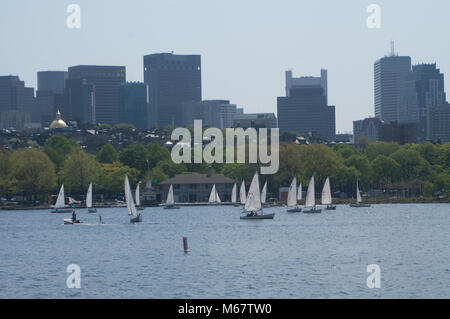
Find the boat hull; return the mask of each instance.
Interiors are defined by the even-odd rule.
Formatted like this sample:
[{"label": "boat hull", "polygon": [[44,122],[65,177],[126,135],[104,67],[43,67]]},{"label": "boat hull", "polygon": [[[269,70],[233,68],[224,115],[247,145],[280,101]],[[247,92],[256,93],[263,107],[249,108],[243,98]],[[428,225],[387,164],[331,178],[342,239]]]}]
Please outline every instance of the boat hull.
[{"label": "boat hull", "polygon": [[138,211],[142,211],[146,208],[142,207],[137,207],[137,208]]},{"label": "boat hull", "polygon": [[142,222],[143,218],[142,220],[142,216],[140,213],[138,216],[130,219],[130,223],[138,223]]},{"label": "boat hull", "polygon": [[371,207],[371,205],[369,204],[350,204],[350,207],[359,208],[367,207]]},{"label": "boat hull", "polygon": [[326,210],[336,210],[336,206],[332,205],[330,205],[326,207]]},{"label": "boat hull", "polygon": [[274,219],[275,214],[273,213],[271,214],[266,214],[254,216],[241,216],[240,219],[243,220],[255,220],[270,219]]},{"label": "boat hull", "polygon": [[180,206],[165,206],[164,209],[170,209],[171,210],[176,209],[180,209]]},{"label": "boat hull", "polygon": [[64,224],[67,225],[73,225],[80,224],[83,223],[79,220],[74,221],[71,219],[64,219]]},{"label": "boat hull", "polygon": [[89,208],[88,211],[90,213],[97,213],[97,212],[96,208]]},{"label": "boat hull", "polygon": [[70,208],[58,208],[60,209],[55,209],[51,210],[51,213],[56,214],[61,214],[72,213],[72,209]]},{"label": "boat hull", "polygon": [[290,209],[288,209],[287,212],[290,213],[297,213],[302,212],[302,208],[298,207]]},{"label": "boat hull", "polygon": [[317,214],[322,212],[322,210],[318,208],[313,208],[309,209],[304,209],[302,212],[306,214]]}]

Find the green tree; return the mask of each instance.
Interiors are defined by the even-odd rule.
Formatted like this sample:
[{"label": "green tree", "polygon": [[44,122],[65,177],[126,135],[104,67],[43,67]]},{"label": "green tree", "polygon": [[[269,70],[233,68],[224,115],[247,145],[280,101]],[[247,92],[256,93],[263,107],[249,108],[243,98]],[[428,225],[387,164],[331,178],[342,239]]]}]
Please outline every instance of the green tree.
[{"label": "green tree", "polygon": [[341,144],[337,144],[333,146],[333,150],[337,152],[345,159],[349,158],[350,156],[360,154],[357,149],[353,146],[351,145]]},{"label": "green tree", "polygon": [[102,148],[96,155],[96,157],[99,163],[112,163],[118,161],[119,155],[119,154],[114,147],[110,144],[105,144]]},{"label": "green tree", "polygon": [[372,166],[374,174],[374,182],[379,185],[386,186],[391,183],[397,181],[400,175],[400,170],[401,166],[393,159],[384,155],[378,155],[372,162]]},{"label": "green tree", "polygon": [[331,179],[331,184],[334,185],[334,188],[346,193],[347,195],[351,196],[355,196],[356,190],[356,184],[357,180],[361,179],[361,173],[358,169],[353,166],[349,167],[342,165],[338,171]]},{"label": "green tree", "polygon": [[18,189],[25,195],[34,195],[34,198],[44,198],[44,196],[51,193],[55,188],[57,179],[55,171],[55,167],[53,163],[45,153],[34,149],[21,149],[13,153],[11,157],[11,166],[12,176],[17,182]]},{"label": "green tree", "polygon": [[151,169],[155,167],[158,163],[158,162],[171,159],[171,157],[170,153],[166,147],[162,146],[158,143],[150,143],[145,147],[147,148],[148,160],[148,168]]},{"label": "green tree", "polygon": [[78,148],[80,147],[76,141],[72,139],[68,139],[63,136],[56,135],[48,139],[47,140],[44,147],[44,152],[48,155],[55,165],[58,172],[62,167],[64,163],[66,157],[74,148]]},{"label": "green tree", "polygon": [[178,164],[174,163],[170,158],[169,160],[165,160],[159,161],[156,167],[156,168],[160,168],[164,173],[170,177],[173,177],[178,174],[186,173],[188,171],[187,170],[184,164]]},{"label": "green tree", "polygon": [[0,196],[4,195],[8,196],[13,194],[16,190],[17,182],[14,177],[11,176],[12,168],[11,157],[12,153],[9,151],[0,150]]},{"label": "green tree", "polygon": [[135,125],[127,123],[119,123],[114,126],[114,128],[121,129],[134,129],[136,128]]},{"label": "green tree", "polygon": [[424,188],[424,195],[427,197],[432,197],[433,195],[434,188],[434,184],[428,181],[426,183],[425,181]]},{"label": "green tree", "polygon": [[[317,185],[323,185],[327,177],[331,177],[337,174],[343,163],[342,157],[328,146],[321,144],[313,144],[309,145],[303,145],[299,147],[299,152],[298,157],[290,160],[298,161],[300,168],[299,172],[302,177],[303,185],[309,182],[310,177],[314,175]],[[279,156],[282,156],[281,152]]]},{"label": "green tree", "polygon": [[223,165],[221,172],[224,175],[228,177],[236,180],[239,181],[245,180],[246,184],[250,183],[254,175],[255,171],[255,167],[251,167],[249,164],[243,163],[228,163]]},{"label": "green tree", "polygon": [[124,185],[125,175],[129,175],[130,184],[135,185],[137,184],[139,172],[134,168],[129,167],[119,162],[115,162],[110,164],[101,164],[101,168],[100,175],[98,179],[98,186],[99,192],[103,192],[108,196],[114,196],[118,194],[123,194],[124,190]]},{"label": "green tree", "polygon": [[100,172],[100,166],[94,156],[88,155],[84,150],[76,148],[67,157],[61,172],[62,179],[68,191],[77,194],[84,194],[86,193],[90,182],[96,181]]},{"label": "green tree", "polygon": [[146,180],[150,180],[153,184],[158,184],[170,178],[169,177],[167,174],[166,175],[162,168],[158,167],[156,167],[146,173]]},{"label": "green tree", "polygon": [[430,165],[423,159],[418,151],[411,149],[402,148],[395,152],[396,153],[391,154],[391,158],[401,165],[400,172],[401,176],[403,180],[407,181],[412,180],[418,178],[430,178]]},{"label": "green tree", "polygon": [[389,156],[393,153],[400,149],[400,145],[397,143],[377,142],[372,143],[368,144],[364,152],[371,162],[372,161],[379,155],[382,155]]},{"label": "green tree", "polygon": [[345,165],[349,167],[352,166],[356,168],[361,174],[361,181],[362,185],[367,187],[371,185],[373,172],[372,167],[367,157],[363,154],[356,154],[351,156],[345,160]]},{"label": "green tree", "polygon": [[130,146],[122,151],[119,156],[119,160],[125,165],[136,169],[142,172],[147,171],[147,164],[148,166],[147,160],[149,156],[147,149],[143,144],[135,143]]}]

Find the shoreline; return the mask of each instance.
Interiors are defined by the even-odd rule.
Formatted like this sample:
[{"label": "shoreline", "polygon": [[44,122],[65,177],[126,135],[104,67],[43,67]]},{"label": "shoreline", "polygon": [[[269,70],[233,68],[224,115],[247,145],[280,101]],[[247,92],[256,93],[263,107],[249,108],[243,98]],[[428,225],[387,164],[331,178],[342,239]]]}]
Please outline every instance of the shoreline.
[{"label": "shoreline", "polygon": [[[418,197],[419,198],[364,198],[363,203],[372,205],[383,204],[450,204],[450,198],[438,199]],[[0,211],[17,211],[40,210],[51,210],[53,207],[45,206],[38,206],[34,207],[26,206],[6,206],[0,207]],[[235,205],[232,203],[226,202],[221,204],[197,203],[176,203],[177,206],[184,207],[207,206],[226,206]],[[347,205],[355,203],[355,199],[333,199],[333,205]],[[126,208],[126,206],[96,206],[93,208]],[[284,203],[274,203],[269,207],[283,207],[287,205]],[[144,208],[163,207],[164,203],[156,206],[144,206]],[[76,210],[80,210],[87,209],[87,207],[75,207]],[[305,203],[299,203],[299,205],[303,205]],[[321,205],[319,202],[317,205]]]}]

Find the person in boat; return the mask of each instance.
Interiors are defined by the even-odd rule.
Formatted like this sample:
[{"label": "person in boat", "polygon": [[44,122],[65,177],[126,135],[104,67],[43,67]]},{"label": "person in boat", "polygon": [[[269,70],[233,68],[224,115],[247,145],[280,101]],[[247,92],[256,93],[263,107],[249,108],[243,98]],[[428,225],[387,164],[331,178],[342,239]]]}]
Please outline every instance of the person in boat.
[{"label": "person in boat", "polygon": [[76,214],[75,210],[73,210],[72,215],[72,221],[75,222],[76,222]]}]

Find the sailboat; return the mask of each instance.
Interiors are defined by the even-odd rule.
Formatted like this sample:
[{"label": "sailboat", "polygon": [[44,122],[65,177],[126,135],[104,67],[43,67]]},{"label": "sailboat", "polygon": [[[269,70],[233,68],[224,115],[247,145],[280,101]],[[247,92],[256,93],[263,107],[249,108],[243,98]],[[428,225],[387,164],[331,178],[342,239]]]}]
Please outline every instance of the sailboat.
[{"label": "sailboat", "polygon": [[88,212],[91,213],[95,213],[97,212],[96,208],[93,208],[92,205],[92,183],[90,183],[87,193],[86,198],[86,207],[88,208]]},{"label": "sailboat", "polygon": [[298,198],[297,187],[297,181],[296,177],[294,177],[291,184],[288,192],[287,205],[289,207],[294,207],[290,209],[286,212],[293,213],[301,212],[303,210],[298,206],[297,202]]},{"label": "sailboat", "polygon": [[369,204],[364,204],[362,203],[362,199],[359,188],[359,184],[357,180],[356,191],[357,198],[356,199],[356,203],[352,204],[350,204],[350,207],[358,207],[356,208],[363,207],[371,207],[371,205]]},{"label": "sailboat", "polygon": [[321,209],[317,208],[315,204],[315,193],[314,176],[312,176],[307,191],[305,206],[305,208],[302,213],[309,213],[307,214],[317,213],[321,213]]},{"label": "sailboat", "polygon": [[64,184],[62,184],[53,210],[51,210],[51,213],[69,213],[73,210],[71,208],[67,207],[66,208],[65,201]]},{"label": "sailboat", "polygon": [[164,209],[179,209],[180,207],[175,205],[174,200],[173,185],[170,185],[170,186],[166,202]]},{"label": "sailboat", "polygon": [[261,195],[259,185],[259,178],[258,173],[255,173],[248,193],[243,213],[247,215],[245,215],[240,217],[240,219],[273,219],[275,214],[274,213],[270,214],[263,214],[262,212]]},{"label": "sailboat", "polygon": [[239,206],[239,204],[237,202],[237,185],[235,182],[234,184],[231,195],[231,201],[234,205],[235,206]]},{"label": "sailboat", "polygon": [[246,199],[247,195],[246,197],[245,181],[242,181],[242,183],[240,189],[240,199],[241,205],[245,205],[246,201]]},{"label": "sailboat", "polygon": [[266,203],[267,191],[267,181],[266,181],[261,192],[261,202],[263,207],[270,207],[270,205]]},{"label": "sailboat", "polygon": [[140,211],[144,210],[144,207],[141,206],[140,197],[140,183],[138,183],[136,188],[135,195],[135,199],[137,210]]},{"label": "sailboat", "polygon": [[131,217],[130,221],[131,223],[135,223],[142,222],[142,215],[137,213],[137,211],[132,194],[131,189],[129,182],[128,176],[126,174],[125,179],[125,196],[128,212],[128,213]]},{"label": "sailboat", "polygon": [[209,201],[210,204],[217,204],[221,203],[221,200],[218,193],[216,189],[216,185],[214,184],[210,194]]},{"label": "sailboat", "polygon": [[301,201],[302,199],[302,183],[300,183],[298,187],[297,194],[297,201]]},{"label": "sailboat", "polygon": [[327,205],[326,210],[336,210],[336,206],[332,204],[331,190],[329,177],[327,177],[322,192],[322,197],[321,202],[322,200],[322,205]]}]

